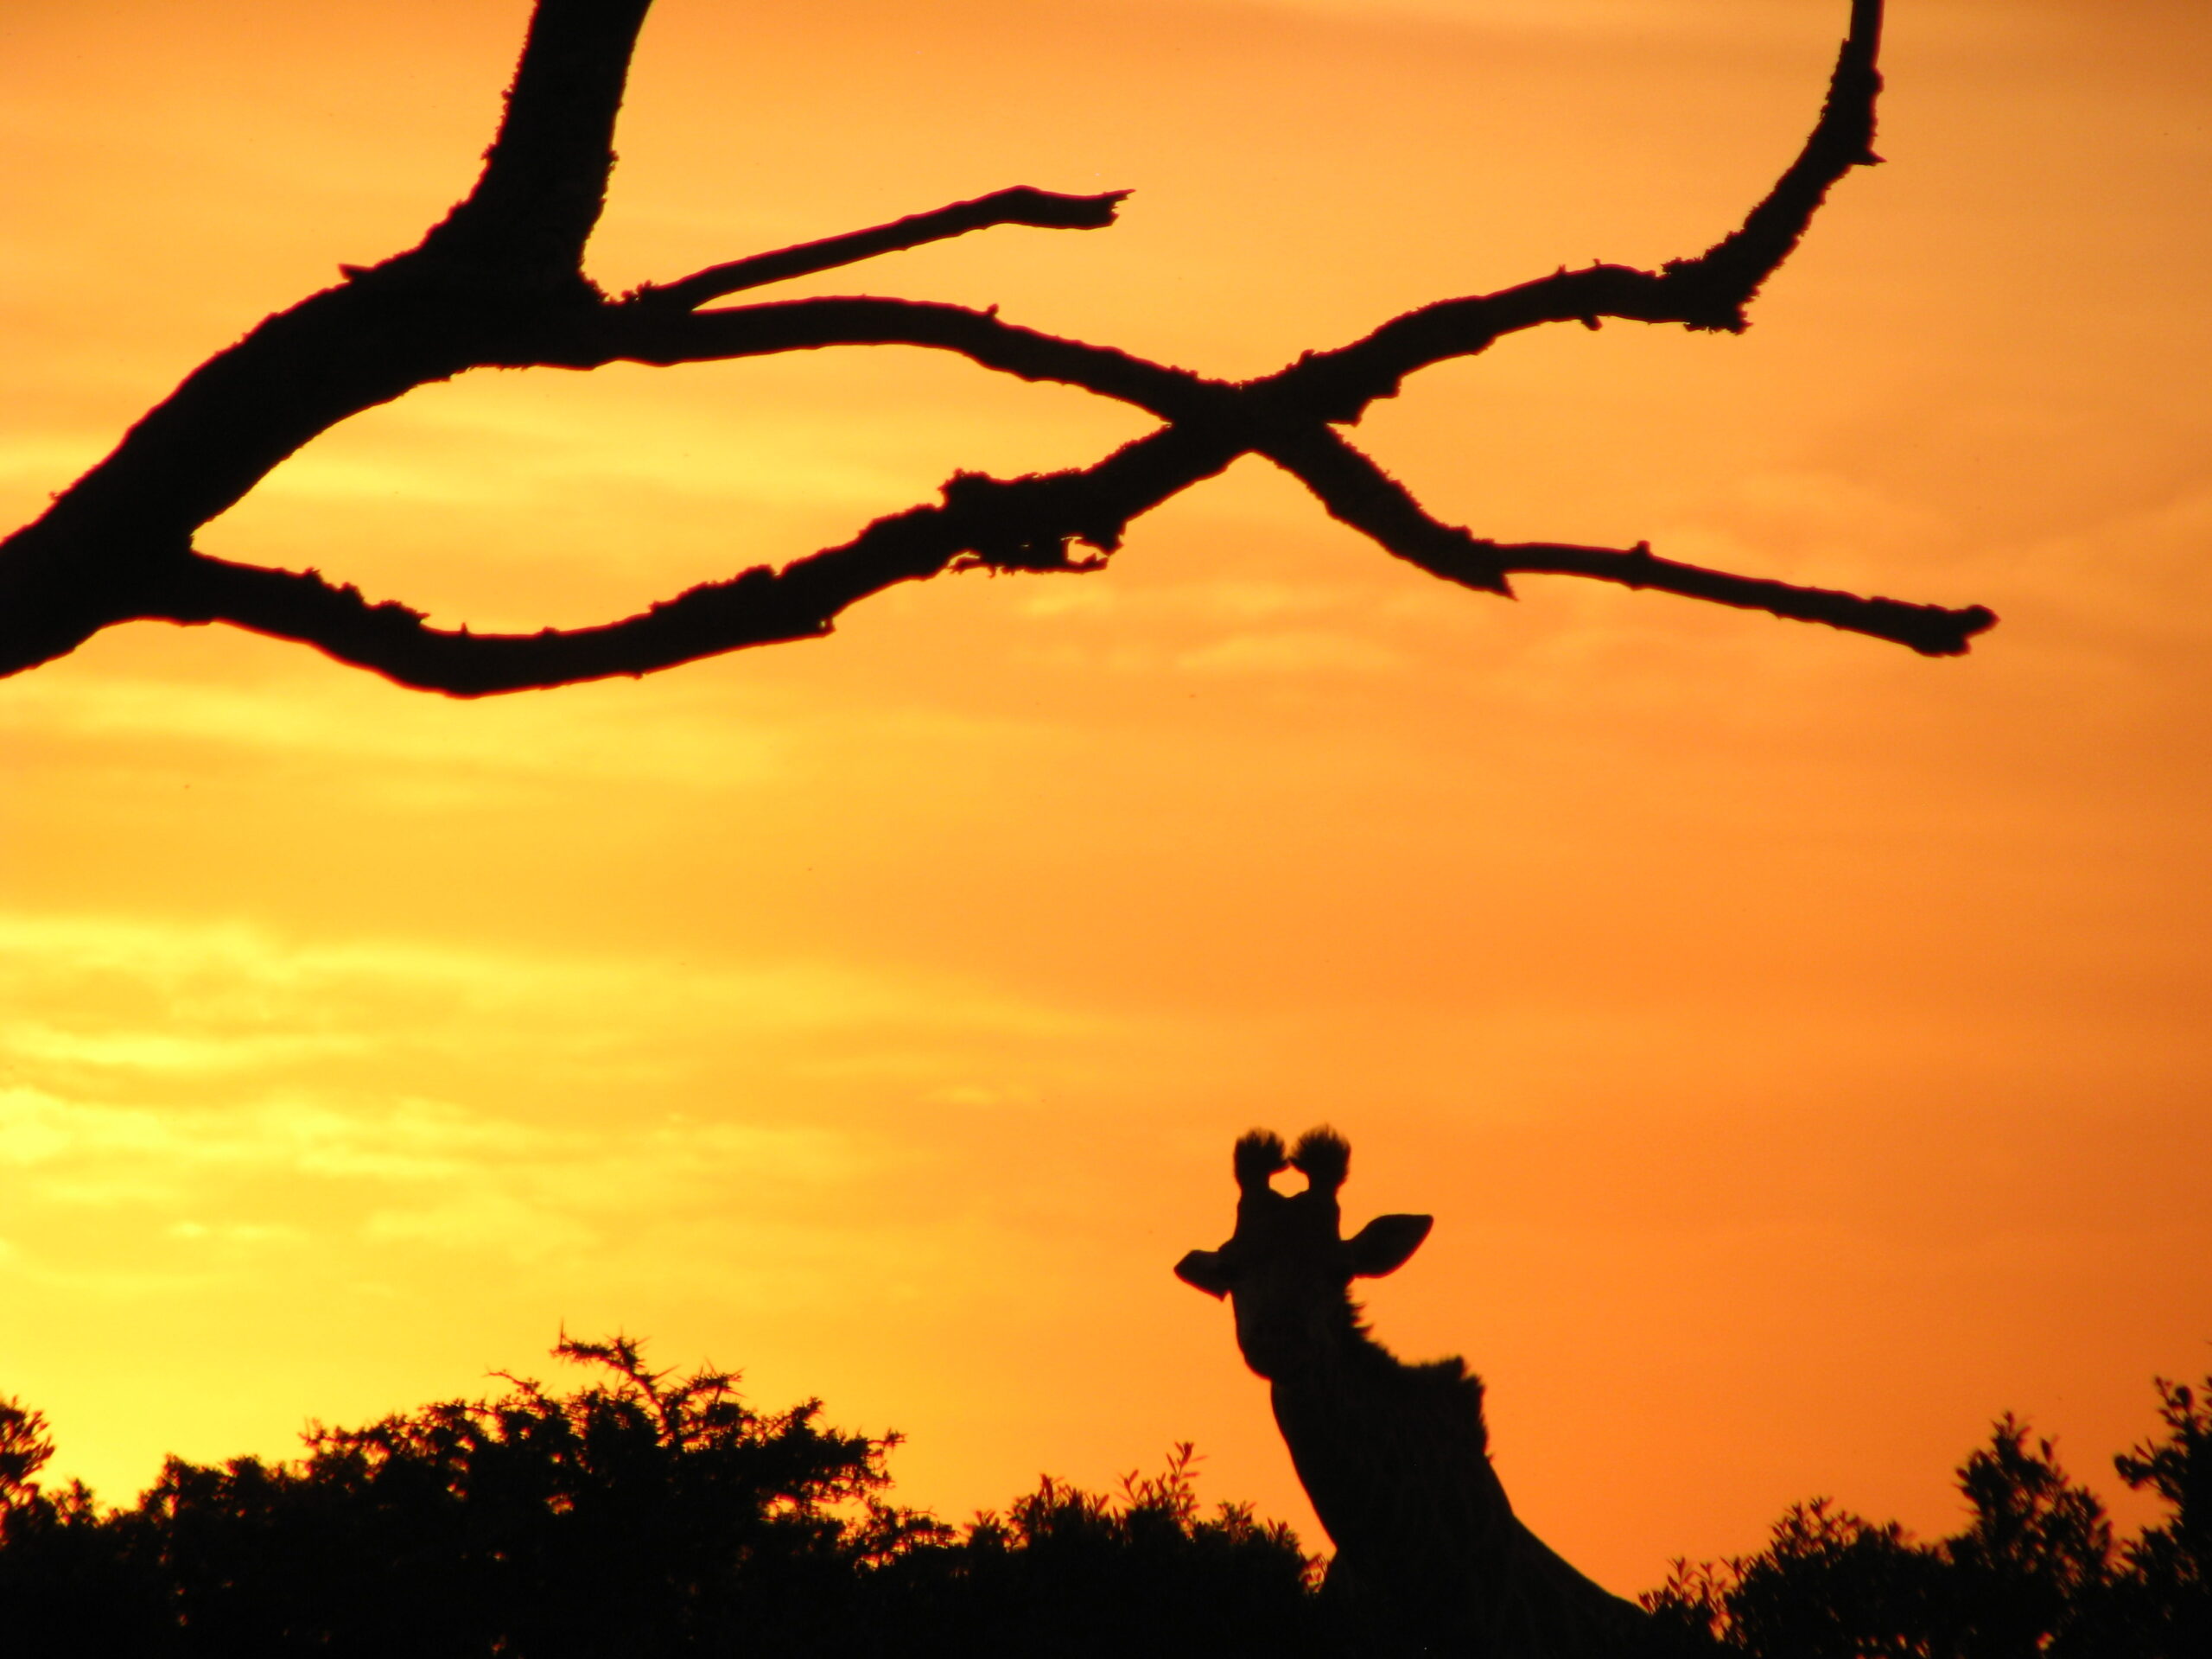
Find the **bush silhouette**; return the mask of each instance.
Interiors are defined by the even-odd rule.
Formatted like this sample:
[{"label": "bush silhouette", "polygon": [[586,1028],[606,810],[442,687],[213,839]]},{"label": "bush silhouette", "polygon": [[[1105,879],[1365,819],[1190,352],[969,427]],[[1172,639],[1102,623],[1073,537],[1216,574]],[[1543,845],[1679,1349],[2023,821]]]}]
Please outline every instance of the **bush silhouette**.
[{"label": "bush silhouette", "polygon": [[979,1515],[957,1541],[935,1541],[903,1551],[878,1577],[884,1631],[934,1637],[949,1649],[989,1654],[1116,1655],[1156,1653],[1299,1655],[1328,1649],[1313,1594],[1319,1573],[1287,1525],[1256,1521],[1249,1506],[1223,1503],[1211,1518],[1202,1518],[1194,1489],[1195,1449],[1183,1442],[1158,1477],[1124,1476],[1119,1497],[1095,1495],[1047,1476],[1005,1515]]},{"label": "bush silhouette", "polygon": [[1877,1525],[1820,1499],[1792,1507],[1777,1525],[1769,1548],[1755,1556],[1692,1567],[1679,1560],[1667,1585],[1643,1601],[1670,1626],[1720,1652],[1775,1659],[2204,1659],[2212,1648],[2212,1382],[2207,1394],[2158,1379],[2164,1437],[2114,1459],[2116,1469],[2131,1487],[2152,1490],[2170,1508],[2169,1516],[2119,1549],[2100,1500],[2068,1479],[2048,1440],[2029,1446],[2029,1430],[2007,1414],[1957,1472],[1973,1516],[1962,1532],[1932,1543],[1916,1543],[1896,1522]]},{"label": "bush silhouette", "polygon": [[1126,1478],[1118,1497],[1098,1497],[1049,1478],[1001,1517],[985,1514],[963,1531],[885,1500],[884,1455],[894,1443],[825,1427],[817,1401],[765,1414],[741,1403],[730,1373],[702,1369],[679,1381],[646,1368],[635,1339],[579,1342],[563,1337],[556,1353],[595,1369],[598,1380],[564,1395],[517,1376],[498,1399],[442,1402],[354,1430],[311,1426],[299,1461],[234,1459],[217,1468],[172,1458],[136,1507],[101,1516],[81,1485],[51,1496],[35,1479],[53,1449],[40,1414],[0,1403],[0,1650],[192,1656],[517,1656],[524,1659],[702,1654],[874,1655],[937,1648],[1011,1653],[1295,1651],[1311,1602],[1311,1566],[1287,1527],[1262,1525],[1236,1504],[1200,1516],[1186,1444],[1156,1478]]},{"label": "bush silhouette", "polygon": [[[514,1376],[497,1398],[438,1402],[353,1430],[310,1427],[301,1459],[203,1465],[173,1458],[134,1507],[102,1512],[81,1483],[49,1491],[38,1478],[54,1449],[41,1414],[0,1397],[0,1653],[289,1659],[289,1656],[513,1656],[1005,1655],[1360,1655],[1373,1649],[1316,1589],[1319,1573],[1289,1529],[1233,1503],[1200,1511],[1192,1446],[1176,1446],[1162,1471],[1098,1495],[1056,1479],[958,1529],[888,1501],[885,1454],[895,1443],[827,1427],[813,1400],[776,1414],[747,1407],[730,1373],[652,1371],[632,1338],[583,1343],[563,1337],[555,1352],[593,1370],[592,1381],[566,1395]],[[2205,1659],[2212,1637],[2212,1390],[2158,1381],[2162,1434],[2114,1459],[2120,1477],[2165,1506],[2161,1521],[2119,1544],[2099,1502],[2009,1414],[1957,1471],[1972,1516],[1957,1535],[1926,1544],[1818,1499],[1789,1509],[1759,1554],[1675,1570],[1643,1603],[1656,1616],[1660,1651],[1789,1659]]]}]

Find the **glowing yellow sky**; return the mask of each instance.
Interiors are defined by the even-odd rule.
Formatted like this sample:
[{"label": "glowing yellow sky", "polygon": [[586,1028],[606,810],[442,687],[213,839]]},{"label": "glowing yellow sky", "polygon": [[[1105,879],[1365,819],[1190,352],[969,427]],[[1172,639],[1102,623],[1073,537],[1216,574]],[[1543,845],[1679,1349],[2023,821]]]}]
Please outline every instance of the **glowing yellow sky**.
[{"label": "glowing yellow sky", "polygon": [[[2212,422],[2202,273],[2212,249],[2212,15],[2194,0],[1894,0],[1878,170],[1851,176],[1735,340],[1616,326],[1550,332],[1419,378],[1360,436],[1440,514],[1487,535],[1604,543],[2003,615],[1963,662],[1658,596],[1530,578],[1514,605],[1442,587],[1346,533],[1254,461],[1142,521],[1103,576],[944,580],[870,602],[836,637],[622,683],[462,706],[231,631],[133,626],[0,689],[0,1383],[54,1419],[64,1469],[125,1500],[163,1453],[284,1452],[305,1417],[348,1422],[535,1367],[556,1331],[646,1332],[663,1362],[738,1366],[764,1406],[818,1392],[841,1425],[906,1430],[899,1490],[956,1517],[1053,1471],[1093,1485],[1195,1438],[1211,1496],[1251,1497],[1320,1542],[1224,1313],[1167,1270],[1229,1230],[1232,1136],[1333,1121],[1357,1149],[1346,1211],[1434,1211],[1433,1241],[1371,1300],[1380,1334],[1410,1356],[1461,1351],[1489,1379],[1499,1465],[1522,1512],[1569,1556],[1625,1592],[1692,1558],[1751,1548],[1784,1503],[1815,1493],[1935,1531],[1955,1511],[1946,1473],[2001,1409],[2026,1414],[2083,1475],[2150,1428],[2150,1380],[2212,1360]],[[1651,264],[1729,229],[1802,138],[1845,19],[1843,0],[1406,0],[1406,3],[660,3],[645,32],[593,271],[610,289],[1015,184],[1138,191],[1110,232],[995,231],[806,284],[958,301],[1220,374],[1258,373],[1409,307],[1598,257]],[[523,29],[524,3],[16,3],[0,14],[1,520],[27,519],[192,365],[269,311],[413,240],[470,181]],[[1144,424],[1127,411],[918,353],[856,353],[678,370],[490,375],[423,391],[331,433],[201,537],[210,552],[323,570],[483,628],[579,622],[842,538],[968,466],[1003,474],[1088,462]]]}]

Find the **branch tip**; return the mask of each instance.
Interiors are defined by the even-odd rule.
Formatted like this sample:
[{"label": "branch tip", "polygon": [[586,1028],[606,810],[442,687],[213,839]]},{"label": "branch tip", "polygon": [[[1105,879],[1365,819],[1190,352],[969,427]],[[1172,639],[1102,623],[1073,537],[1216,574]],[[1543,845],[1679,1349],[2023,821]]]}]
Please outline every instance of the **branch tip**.
[{"label": "branch tip", "polygon": [[1017,186],[869,228],[715,265],[667,284],[646,284],[625,297],[686,310],[734,293],[833,269],[1001,225],[1077,230],[1105,228],[1116,222],[1117,206],[1131,194],[1128,189],[1080,196]]}]

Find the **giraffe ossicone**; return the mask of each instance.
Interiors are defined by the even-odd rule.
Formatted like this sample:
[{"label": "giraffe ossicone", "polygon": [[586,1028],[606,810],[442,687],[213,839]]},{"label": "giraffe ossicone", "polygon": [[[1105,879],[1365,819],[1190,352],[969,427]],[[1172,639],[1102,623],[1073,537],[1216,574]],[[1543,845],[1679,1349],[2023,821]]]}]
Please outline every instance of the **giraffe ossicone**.
[{"label": "giraffe ossicone", "polygon": [[[1647,1652],[1656,1634],[1647,1614],[1579,1573],[1518,1521],[1490,1461],[1481,1381],[1457,1357],[1415,1365],[1401,1362],[1369,1333],[1349,1293],[1352,1280],[1395,1272],[1429,1235],[1432,1217],[1383,1214],[1344,1238],[1338,1195],[1349,1173],[1350,1144],[1327,1126],[1307,1131],[1289,1150],[1273,1131],[1254,1130],[1237,1141],[1232,1163],[1239,1192],[1233,1236],[1217,1249],[1190,1251],[1174,1270],[1186,1283],[1231,1304],[1239,1347],[1249,1369],[1269,1382],[1274,1413],[1297,1472],[1335,1548],[1328,1591],[1360,1628],[1363,1650],[1453,1653],[1490,1659],[1602,1659]],[[1293,1169],[1306,1179],[1303,1192],[1277,1192],[1272,1178]]]}]

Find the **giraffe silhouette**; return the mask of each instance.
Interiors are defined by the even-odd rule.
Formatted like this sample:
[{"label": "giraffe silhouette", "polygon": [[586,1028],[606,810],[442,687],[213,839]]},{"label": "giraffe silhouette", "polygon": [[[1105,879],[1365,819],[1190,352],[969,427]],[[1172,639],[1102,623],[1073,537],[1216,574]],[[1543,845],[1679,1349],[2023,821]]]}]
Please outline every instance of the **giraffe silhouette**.
[{"label": "giraffe silhouette", "polygon": [[[1274,1413],[1300,1478],[1336,1548],[1325,1592],[1352,1625],[1360,1650],[1433,1651],[1500,1659],[1588,1659],[1651,1651],[1656,1634],[1648,1614],[1595,1585],[1541,1541],[1516,1517],[1490,1460],[1481,1382],[1458,1357],[1409,1366],[1370,1337],[1349,1293],[1354,1277],[1382,1277],[1403,1265],[1431,1230],[1430,1216],[1381,1215],[1349,1239],[1342,1237],[1338,1193],[1349,1170],[1350,1145],[1332,1128],[1306,1133],[1287,1156],[1280,1136],[1256,1129],[1236,1141],[1233,1162],[1239,1192],[1234,1236],[1217,1251],[1192,1250],[1174,1270],[1188,1284],[1232,1304],[1239,1346],[1249,1368],[1270,1382]],[[1292,1166],[1307,1178],[1305,1192],[1278,1193],[1270,1178]]]}]

